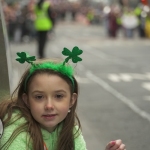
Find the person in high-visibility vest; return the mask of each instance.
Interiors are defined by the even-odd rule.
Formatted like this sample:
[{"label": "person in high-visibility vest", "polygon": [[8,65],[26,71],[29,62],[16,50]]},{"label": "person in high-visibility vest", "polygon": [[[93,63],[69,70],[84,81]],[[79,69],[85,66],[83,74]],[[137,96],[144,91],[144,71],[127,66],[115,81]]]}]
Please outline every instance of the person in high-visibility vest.
[{"label": "person in high-visibility vest", "polygon": [[143,38],[146,36],[145,33],[145,28],[146,16],[146,12],[144,10],[144,6],[139,3],[135,9],[134,8],[134,12],[138,19],[138,23],[139,21],[137,28],[138,32],[140,37]]},{"label": "person in high-visibility vest", "polygon": [[48,1],[42,0],[38,0],[40,1],[36,4],[34,9],[36,17],[35,20],[35,29],[37,32],[37,36],[38,48],[38,52],[39,58],[41,58],[45,57],[44,55],[44,51],[47,39],[48,33],[53,27],[52,16],[52,12],[50,7],[50,3]]}]

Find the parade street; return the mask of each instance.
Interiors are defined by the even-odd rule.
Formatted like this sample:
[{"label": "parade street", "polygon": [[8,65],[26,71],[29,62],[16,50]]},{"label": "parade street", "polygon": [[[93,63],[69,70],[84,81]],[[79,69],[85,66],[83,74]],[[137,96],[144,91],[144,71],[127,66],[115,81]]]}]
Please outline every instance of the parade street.
[{"label": "parade street", "polygon": [[[64,47],[72,50],[73,46],[77,46],[84,51],[83,52],[82,56],[83,61],[76,64],[73,64],[75,68],[75,75],[79,83],[80,89],[78,103],[78,113],[82,125],[82,129],[87,145],[88,150],[104,150],[107,143],[112,140],[121,139],[126,145],[126,150],[150,150],[150,76],[150,39],[141,39],[136,36],[132,39],[126,39],[121,36],[116,39],[111,39],[106,37],[104,28],[100,26],[88,26],[83,24],[71,23],[60,23],[55,26],[54,33],[50,38],[46,47],[46,57],[51,58],[55,57],[64,59],[61,53]],[[16,56],[16,52],[26,51],[31,55],[37,55],[36,47],[36,41],[16,44],[12,43],[10,44],[12,68],[12,77],[11,86],[13,90],[18,82],[18,80],[23,71],[27,66],[27,64],[21,65],[15,61]]]}]

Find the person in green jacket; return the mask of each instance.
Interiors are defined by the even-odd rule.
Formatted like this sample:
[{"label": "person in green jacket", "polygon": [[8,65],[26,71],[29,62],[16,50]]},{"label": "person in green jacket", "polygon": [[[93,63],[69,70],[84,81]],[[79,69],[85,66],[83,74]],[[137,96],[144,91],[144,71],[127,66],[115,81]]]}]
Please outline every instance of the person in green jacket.
[{"label": "person in green jacket", "polygon": [[[80,121],[76,113],[76,109],[78,101],[78,85],[77,81],[74,76],[74,68],[67,63],[70,59],[75,63],[83,60],[79,56],[83,51],[76,46],[71,51],[66,48],[63,49],[62,54],[68,57],[64,61],[54,60],[39,60],[35,61],[35,56],[30,56],[24,52],[17,53],[18,57],[16,60],[21,63],[29,62],[30,66],[24,73],[20,80],[19,84],[9,100],[2,101],[0,104],[0,117],[3,123],[4,127],[3,135],[0,140],[0,149],[3,150],[87,150],[85,141],[82,135]],[[125,146],[120,139],[115,141],[112,141],[107,144],[106,150],[125,150]]]},{"label": "person in green jacket", "polygon": [[51,6],[49,2],[44,0],[39,0],[39,1],[35,6],[34,10],[35,14],[35,23],[34,21],[35,26],[35,30],[37,33],[38,50],[38,54],[39,58],[43,58],[46,56],[44,55],[46,43],[48,35],[48,32],[52,30],[53,26],[53,20],[54,20],[52,12]]}]

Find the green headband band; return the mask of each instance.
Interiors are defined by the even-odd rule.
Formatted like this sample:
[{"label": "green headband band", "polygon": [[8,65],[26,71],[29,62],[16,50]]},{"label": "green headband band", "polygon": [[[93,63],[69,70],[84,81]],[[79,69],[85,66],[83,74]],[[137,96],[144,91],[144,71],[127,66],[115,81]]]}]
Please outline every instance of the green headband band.
[{"label": "green headband band", "polygon": [[73,76],[74,70],[72,66],[67,65],[63,65],[63,63],[56,63],[58,64],[51,62],[43,62],[45,63],[37,64],[32,65],[29,71],[29,75],[27,77],[25,81],[25,92],[26,90],[27,83],[30,77],[35,71],[43,69],[48,69],[53,70],[62,74],[68,77],[71,81],[73,85],[74,88],[74,81]]},{"label": "green headband band", "polygon": [[36,60],[35,56],[30,56],[25,53],[26,52],[17,53],[17,55],[21,58],[17,58],[16,60],[23,64],[23,63],[27,62],[31,64],[31,67],[29,71],[29,75],[27,77],[25,81],[24,89],[26,92],[26,89],[27,83],[30,77],[36,70],[47,69],[53,70],[62,74],[68,77],[71,81],[73,85],[73,89],[74,87],[74,82],[73,75],[74,71],[73,67],[69,65],[65,65],[65,63],[67,63],[71,58],[73,63],[77,63],[78,61],[82,61],[82,59],[77,55],[81,55],[83,52],[83,51],[79,49],[79,48],[75,46],[72,50],[72,52],[66,48],[63,49],[62,54],[68,57],[63,61],[65,62],[61,63],[45,62],[44,63],[36,64],[35,64],[32,62]]}]

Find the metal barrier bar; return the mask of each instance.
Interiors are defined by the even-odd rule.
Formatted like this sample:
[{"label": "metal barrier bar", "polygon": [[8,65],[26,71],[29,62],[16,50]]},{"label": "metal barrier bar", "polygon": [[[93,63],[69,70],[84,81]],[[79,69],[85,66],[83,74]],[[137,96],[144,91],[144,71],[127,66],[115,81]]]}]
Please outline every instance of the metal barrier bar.
[{"label": "metal barrier bar", "polygon": [[10,89],[11,81],[11,76],[12,78],[11,74],[12,72],[11,67],[12,69],[11,65],[10,52],[8,38],[7,30],[4,17],[2,5],[1,0],[0,3],[0,101],[2,97],[10,94],[11,90],[10,91],[11,87]]}]

